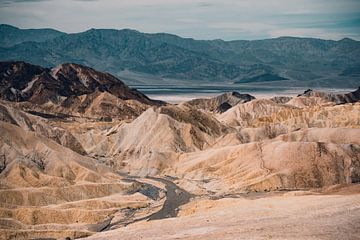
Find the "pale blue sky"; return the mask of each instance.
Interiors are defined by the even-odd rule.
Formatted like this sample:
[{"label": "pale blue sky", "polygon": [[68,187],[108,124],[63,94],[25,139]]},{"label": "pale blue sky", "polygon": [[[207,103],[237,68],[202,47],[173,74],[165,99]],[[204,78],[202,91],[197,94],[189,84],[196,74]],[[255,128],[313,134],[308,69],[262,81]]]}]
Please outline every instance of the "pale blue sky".
[{"label": "pale blue sky", "polygon": [[360,0],[226,0],[125,0],[23,0],[0,0],[0,23],[11,24],[23,28],[54,28],[66,32],[78,32],[93,28],[113,28],[117,29],[130,28],[145,32],[166,32],[198,39],[222,39],[226,40],[243,39],[260,39],[283,36],[313,37],[336,40],[348,37],[360,40]]}]

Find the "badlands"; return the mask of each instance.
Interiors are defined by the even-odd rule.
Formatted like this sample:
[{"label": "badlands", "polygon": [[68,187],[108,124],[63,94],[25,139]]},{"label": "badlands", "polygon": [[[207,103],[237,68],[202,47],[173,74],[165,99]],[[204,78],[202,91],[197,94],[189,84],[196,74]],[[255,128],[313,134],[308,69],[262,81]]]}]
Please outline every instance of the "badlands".
[{"label": "badlands", "polygon": [[360,89],[346,94],[336,94],[308,90],[296,97],[276,97],[269,99],[256,99],[251,95],[232,92],[210,99],[197,99],[175,105],[150,99],[139,91],[130,88],[114,76],[75,64],[64,64],[52,69],[43,68],[22,62],[1,62],[0,70],[0,239],[205,239],[360,239]]}]

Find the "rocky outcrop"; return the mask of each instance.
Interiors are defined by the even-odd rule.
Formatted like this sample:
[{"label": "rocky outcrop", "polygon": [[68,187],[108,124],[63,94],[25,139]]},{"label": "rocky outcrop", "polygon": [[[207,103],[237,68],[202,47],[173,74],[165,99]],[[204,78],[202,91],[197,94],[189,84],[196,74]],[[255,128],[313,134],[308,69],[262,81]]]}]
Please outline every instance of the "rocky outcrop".
[{"label": "rocky outcrop", "polygon": [[128,171],[143,175],[153,175],[161,172],[171,166],[177,158],[179,154],[201,150],[213,144],[216,138],[220,136],[229,130],[214,118],[202,112],[185,105],[180,106],[167,106],[156,109],[151,108],[146,111],[136,119],[130,123],[115,126],[103,134],[103,139],[95,144],[89,144],[88,152],[94,155],[103,156],[113,166],[120,169],[124,168]]},{"label": "rocky outcrop", "polygon": [[5,100],[14,101],[27,101],[39,104],[46,103],[47,101],[62,102],[63,98],[67,98],[73,96],[80,96],[86,94],[90,94],[96,91],[107,92],[123,100],[136,100],[142,103],[153,105],[160,104],[160,102],[150,100],[143,94],[135,90],[128,87],[121,81],[110,74],[98,72],[91,68],[75,64],[64,64],[52,69],[47,69],[22,62],[0,62],[1,90],[1,98]]},{"label": "rocky outcrop", "polygon": [[251,143],[206,150],[201,152],[189,153],[181,155],[174,167],[176,176],[180,179],[204,179],[209,181],[201,181],[197,182],[199,188],[204,188],[211,192],[216,192],[220,194],[235,192],[260,191],[268,191],[280,189],[302,189],[322,187],[337,184],[348,184],[360,182],[360,149],[359,145],[347,144],[335,144],[316,142],[295,142],[267,141],[265,142],[253,142]]},{"label": "rocky outcrop", "polygon": [[74,137],[72,133],[63,128],[51,126],[51,122],[44,118],[18,110],[16,108],[9,106],[4,102],[0,102],[0,122],[6,122],[20,127],[26,131],[32,131],[37,133],[47,138],[51,139],[64,146],[82,155],[86,155],[86,152],[79,141]]},{"label": "rocky outcrop", "polygon": [[142,103],[152,105],[160,105],[161,102],[152,100],[140,92],[127,86],[121,81],[115,77],[110,74],[106,73],[102,73],[94,70],[94,69],[76,64],[63,64],[53,69],[52,69],[50,73],[53,78],[61,82],[66,87],[59,90],[62,96],[78,96],[86,94],[94,93],[96,91],[107,92],[123,100],[136,100]]},{"label": "rocky outcrop", "polygon": [[236,127],[255,127],[255,122],[261,121],[264,117],[265,118],[282,111],[286,111],[290,114],[293,112],[298,111],[298,108],[288,105],[278,104],[271,100],[267,99],[259,99],[243,104],[239,104],[230,109],[217,117],[220,121],[228,125]]},{"label": "rocky outcrop", "polygon": [[11,124],[0,122],[0,227],[1,239],[29,239],[42,237],[63,238],[67,237],[74,238],[88,236],[102,229],[117,210],[123,208],[137,208],[144,207],[149,203],[149,199],[141,194],[135,195],[127,194],[135,192],[140,188],[141,184],[125,182],[109,168],[97,163],[94,159],[82,156],[44,137]]},{"label": "rocky outcrop", "polygon": [[206,110],[212,112],[218,113],[222,113],[226,111],[232,107],[240,103],[243,103],[248,102],[256,98],[248,94],[241,94],[237,92],[228,92],[213,98],[207,99],[196,99],[186,102],[190,105],[196,108]]},{"label": "rocky outcrop", "polygon": [[270,100],[274,101],[276,103],[280,104],[284,104],[288,102],[292,99],[292,97],[284,96],[277,96],[270,99]]},{"label": "rocky outcrop", "polygon": [[328,93],[319,91],[315,91],[311,89],[306,90],[303,94],[297,95],[299,96],[312,97],[318,97],[328,101],[333,102],[337,104],[353,103],[359,101],[360,99],[360,86],[358,89],[354,91],[349,93],[341,94]]},{"label": "rocky outcrop", "polygon": [[270,100],[257,100],[236,106],[217,117],[222,123],[235,127],[248,128],[255,128],[275,125],[279,125],[285,127],[291,131],[302,128],[317,127],[344,127],[355,128],[359,127],[360,103],[339,105],[327,104],[323,105],[322,101],[319,101],[312,99],[310,106],[302,105],[299,107],[299,102],[295,102],[296,98],[291,100],[298,106],[293,106],[289,104],[277,104]]},{"label": "rocky outcrop", "polygon": [[[32,111],[37,111],[41,108],[40,112],[45,114],[52,113],[59,113],[71,115],[83,114],[87,112],[86,116],[104,117],[120,119],[133,119],[150,106],[159,106],[164,104],[163,102],[152,100],[137,90],[129,88],[122,82],[110,74],[98,72],[91,68],[75,64],[64,64],[52,69],[43,68],[22,62],[2,62],[0,65],[0,95],[1,99],[9,101],[24,103],[26,109]],[[30,103],[34,104],[32,107]]]}]

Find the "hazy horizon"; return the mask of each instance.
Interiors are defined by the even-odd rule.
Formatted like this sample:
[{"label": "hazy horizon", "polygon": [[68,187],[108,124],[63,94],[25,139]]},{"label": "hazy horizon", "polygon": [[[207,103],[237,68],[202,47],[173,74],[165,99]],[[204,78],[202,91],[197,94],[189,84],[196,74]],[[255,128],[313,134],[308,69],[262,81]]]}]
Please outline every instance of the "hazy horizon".
[{"label": "hazy horizon", "polygon": [[304,0],[287,1],[283,0],[263,1],[257,0],[253,1],[245,0],[238,1],[232,0],[219,1],[213,0],[199,0],[195,1],[185,0],[180,2],[172,0],[144,0],[131,2],[127,1],[101,0],[66,0],[62,1],[46,0],[0,0],[0,23],[16,26],[20,28],[51,28],[68,33],[82,32],[92,28],[101,29],[135,29],[142,32],[153,33],[161,32],[174,34],[182,37],[207,40],[211,39],[236,40],[253,40],[273,38],[283,36],[306,37],[336,40],[345,38],[360,39],[360,2],[356,0],[337,1],[333,0],[320,0],[316,1]]},{"label": "hazy horizon", "polygon": [[41,28],[22,28],[18,26],[5,23],[0,23],[0,25],[6,25],[11,26],[17,28],[21,30],[30,30],[45,29],[49,29],[58,31],[67,34],[75,34],[89,31],[94,29],[97,30],[114,30],[118,31],[127,30],[134,31],[147,34],[166,34],[173,35],[177,36],[181,38],[188,38],[196,40],[207,40],[212,41],[212,40],[233,41],[250,41],[265,40],[269,39],[286,38],[302,38],[307,39],[305,38],[318,39],[334,41],[339,41],[347,38],[356,41],[360,41],[360,39],[357,39],[349,37],[344,36],[343,38],[334,40],[335,39],[329,39],[313,36],[315,37],[308,37],[292,35],[286,35],[274,37],[265,38],[251,39],[236,39],[228,40],[220,38],[208,39],[201,39],[189,36],[183,36],[175,33],[169,32],[147,32],[141,31],[137,29],[125,28],[93,28],[85,29],[84,31],[74,32],[67,32],[59,30],[59,29],[47,27]]}]

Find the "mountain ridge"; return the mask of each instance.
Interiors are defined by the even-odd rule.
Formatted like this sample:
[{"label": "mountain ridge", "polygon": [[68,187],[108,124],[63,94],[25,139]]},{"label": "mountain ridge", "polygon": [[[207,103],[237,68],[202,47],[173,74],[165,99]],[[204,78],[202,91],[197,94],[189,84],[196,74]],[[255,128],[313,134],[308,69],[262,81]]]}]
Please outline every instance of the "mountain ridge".
[{"label": "mountain ridge", "polygon": [[[170,84],[176,79],[198,84],[206,83],[227,84],[239,83],[260,84],[276,84],[279,79],[283,85],[291,86],[356,87],[360,73],[356,70],[360,63],[360,42],[347,38],[337,41],[312,38],[283,37],[261,40],[235,40],[231,41],[217,40],[197,40],[190,38],[182,38],[174,34],[160,33],[144,33],[130,29],[117,30],[113,29],[90,29],[84,32],[67,34],[59,32],[58,35],[37,34],[44,35],[43,40],[38,38],[31,42],[20,33],[13,45],[9,45],[10,40],[6,38],[9,34],[4,27],[0,29],[0,61],[20,60],[47,67],[53,67],[64,62],[71,62],[92,67],[110,73],[119,77],[123,77],[126,71],[139,74],[143,76],[150,75]],[[126,83],[135,84],[140,82],[151,85],[152,81],[145,77],[141,78],[131,75]],[[32,30],[23,30],[16,28],[19,32]]]},{"label": "mountain ridge", "polygon": [[[5,24],[0,24],[0,43],[2,47],[9,47],[15,44],[18,44],[26,41],[41,42],[66,34],[66,33],[53,29],[49,28],[35,29],[21,29],[17,27],[11,25]],[[3,33],[6,29],[7,31],[7,36]],[[23,39],[19,38],[18,35],[20,35]]]},{"label": "mountain ridge", "polygon": [[[120,80],[110,74],[99,72],[91,68],[76,64],[63,64],[51,69],[38,66],[23,62],[0,62],[0,100],[13,102],[20,106],[24,107],[28,113],[52,119],[57,118],[65,118],[77,116],[102,119],[102,121],[111,121],[113,117],[123,119],[131,119],[137,116],[151,106],[157,106],[164,105],[164,102],[153,100],[135,89],[129,87]],[[49,110],[52,114],[46,114]]]}]

